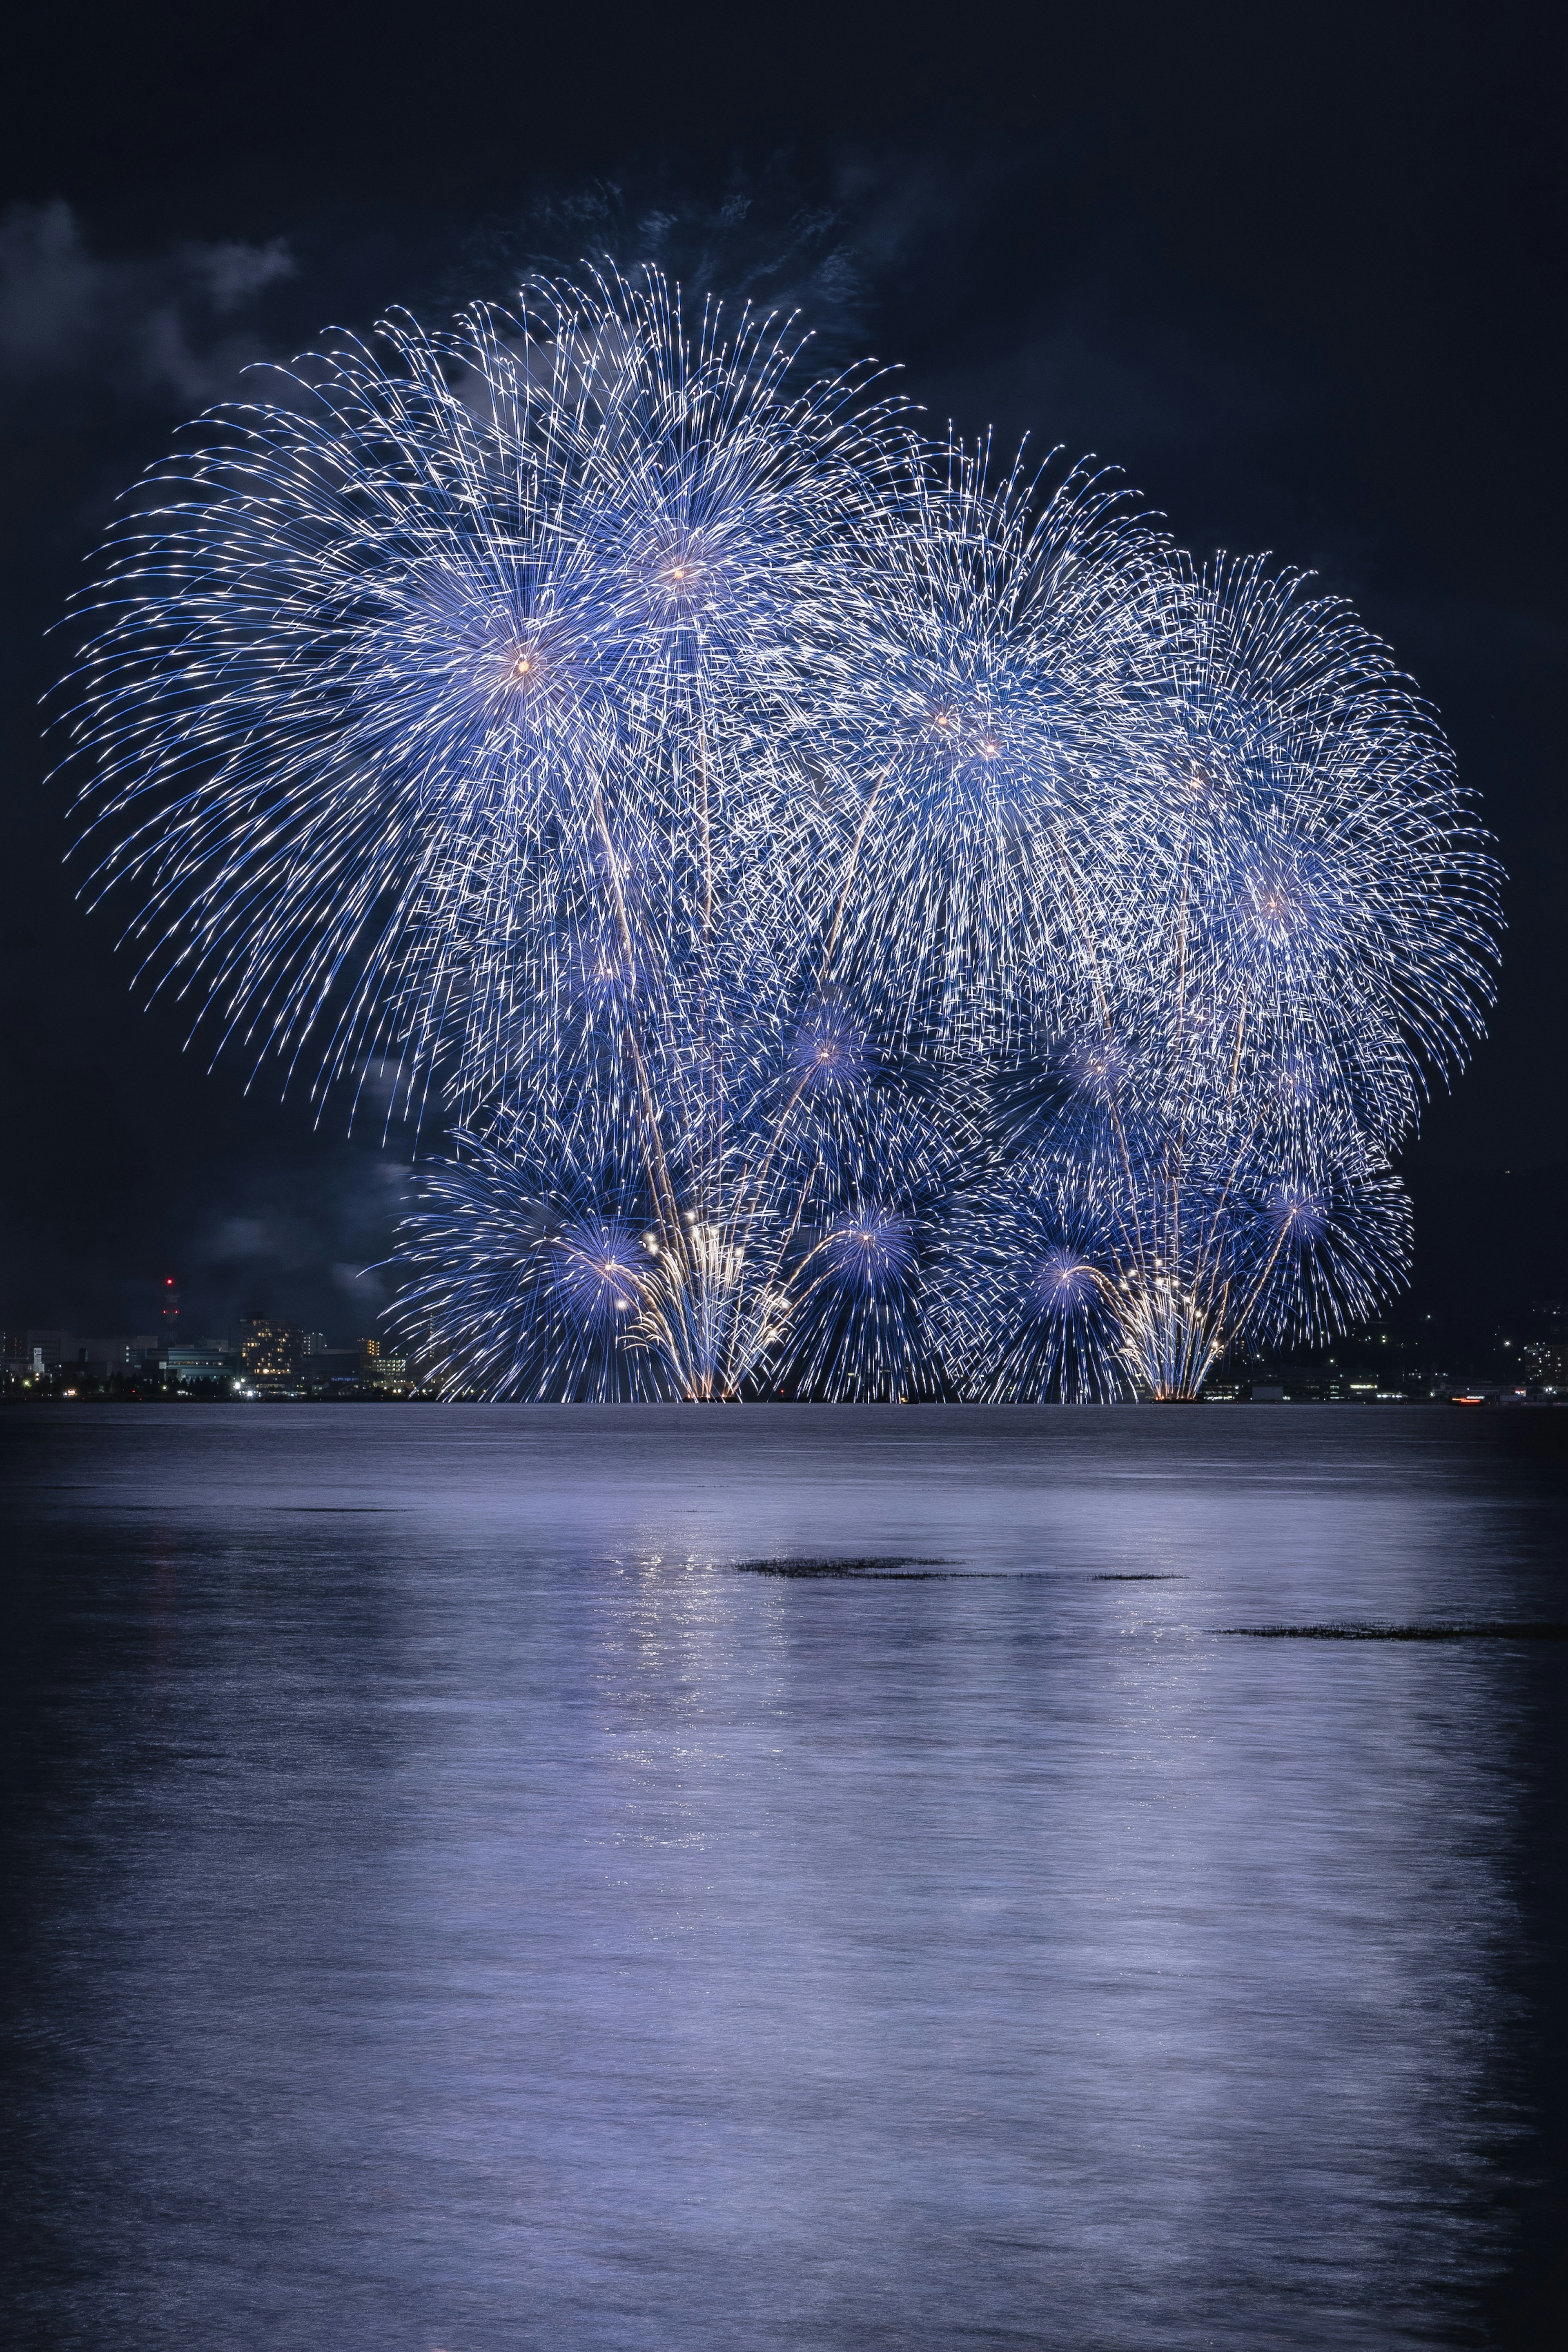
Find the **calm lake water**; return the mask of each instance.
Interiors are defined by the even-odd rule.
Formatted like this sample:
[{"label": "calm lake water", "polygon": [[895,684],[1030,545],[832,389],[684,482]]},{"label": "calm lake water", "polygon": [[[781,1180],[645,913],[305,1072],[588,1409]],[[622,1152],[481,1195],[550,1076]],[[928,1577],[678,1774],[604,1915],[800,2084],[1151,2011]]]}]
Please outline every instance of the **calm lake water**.
[{"label": "calm lake water", "polygon": [[[8,1813],[9,2152],[0,2196],[16,2244],[7,2345],[119,2352],[955,2352],[957,2347],[1368,2347],[1562,2341],[1565,2126],[1563,1843],[1568,1643],[1249,1640],[1226,1627],[1567,1619],[1568,1413],[1381,1408],[1023,1409],[63,1408],[0,1415],[8,1529],[3,1664],[16,1793]],[[872,1560],[843,1575],[778,1576],[740,1562]]]}]

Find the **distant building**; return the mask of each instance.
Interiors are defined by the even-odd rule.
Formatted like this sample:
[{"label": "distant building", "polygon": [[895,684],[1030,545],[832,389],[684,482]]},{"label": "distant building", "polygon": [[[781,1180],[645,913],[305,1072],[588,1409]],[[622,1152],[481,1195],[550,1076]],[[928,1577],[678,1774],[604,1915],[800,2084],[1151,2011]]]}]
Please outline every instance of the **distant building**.
[{"label": "distant building", "polygon": [[214,1344],[178,1343],[168,1347],[163,1360],[167,1373],[182,1387],[199,1381],[219,1381],[228,1383],[237,1369],[235,1357]]},{"label": "distant building", "polygon": [[242,1323],[240,1358],[246,1379],[257,1387],[290,1385],[299,1379],[304,1360],[303,1333],[298,1327],[253,1316]]},{"label": "distant building", "polygon": [[360,1343],[360,1375],[362,1385],[381,1391],[394,1392],[404,1391],[411,1385],[407,1360],[402,1357],[384,1354],[379,1338],[363,1338]]},{"label": "distant building", "polygon": [[161,1350],[161,1343],[156,1334],[99,1336],[78,1339],[73,1360],[78,1364],[85,1363],[107,1377],[140,1368],[144,1361],[156,1360]]},{"label": "distant building", "polygon": [[91,1390],[126,1380],[146,1370],[155,1373],[164,1343],[158,1334],[80,1334],[55,1328],[8,1332],[0,1339],[0,1360],[10,1377],[33,1381],[68,1380]]},{"label": "distant building", "polygon": [[1529,1331],[1521,1351],[1522,1367],[1529,1381],[1555,1391],[1568,1384],[1568,1301],[1552,1298],[1533,1301],[1528,1318]]}]

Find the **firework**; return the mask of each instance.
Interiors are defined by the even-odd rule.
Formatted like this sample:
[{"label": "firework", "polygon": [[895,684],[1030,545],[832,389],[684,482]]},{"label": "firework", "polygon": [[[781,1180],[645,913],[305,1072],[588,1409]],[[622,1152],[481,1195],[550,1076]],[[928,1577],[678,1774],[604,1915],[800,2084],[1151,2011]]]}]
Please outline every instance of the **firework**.
[{"label": "firework", "polygon": [[1023,1166],[1006,1172],[998,1168],[990,1187],[969,1193],[954,1218],[953,1245],[942,1288],[942,1338],[954,1379],[961,1391],[998,1401],[1101,1402],[1133,1392],[1121,1360],[1114,1274],[1103,1200],[1094,1198],[1081,1169],[1032,1152]]},{"label": "firework", "polygon": [[419,1208],[404,1223],[401,1255],[409,1276],[398,1305],[399,1329],[419,1358],[423,1378],[458,1392],[536,1401],[602,1402],[656,1399],[672,1394],[654,1356],[624,1343],[643,1301],[648,1265],[638,1202],[602,1168],[571,1176],[557,1162],[554,1191],[533,1189],[515,1155],[460,1133],[461,1159],[423,1168]]},{"label": "firework", "polygon": [[[1378,645],[1336,601],[1308,596],[1301,578],[1223,562],[1203,574],[1175,560],[1164,593],[1143,599],[1136,619],[1149,637],[1132,676],[1148,729],[1134,755],[1141,809],[1136,897],[1100,891],[1089,1022],[998,1097],[1009,1175],[1000,1195],[979,1194],[970,1221],[985,1240],[974,1300],[955,1327],[981,1383],[1055,1381],[1057,1393],[1096,1393],[1122,1378],[1141,1394],[1195,1395],[1218,1356],[1231,1346],[1318,1342],[1372,1312],[1403,1280],[1409,1252],[1409,1212],[1387,1160],[1411,1129],[1427,1083],[1456,1065],[1489,1002],[1497,874],[1439,730]],[[1081,1267],[1071,1315],[1040,1314],[1042,1270],[1062,1250]],[[988,1322],[1004,1335],[1000,1352],[985,1349]]]},{"label": "firework", "polygon": [[120,895],[152,981],[186,995],[217,1043],[331,1085],[392,1056],[415,1105],[440,1062],[450,1110],[488,1100],[518,1066],[518,1006],[565,1003],[557,958],[666,959],[696,949],[727,978],[800,922],[795,893],[814,862],[816,808],[805,760],[814,703],[853,645],[837,551],[878,477],[877,423],[850,380],[786,391],[798,341],[776,323],[746,318],[726,342],[711,312],[690,339],[653,278],[534,289],[516,317],[479,310],[436,336],[394,318],[371,350],[348,339],[280,377],[277,399],[216,412],[193,447],[152,474],[110,541],[103,578],[83,606],[97,626],[66,688],[76,752],[88,764],[91,893]]},{"label": "firework", "polygon": [[282,374],[277,399],[221,412],[131,502],[85,607],[90,633],[67,688],[96,896],[119,895],[150,986],[179,992],[218,1047],[278,1062],[319,1094],[393,1067],[398,1108],[416,1121],[434,1089],[455,1144],[420,1171],[395,1327],[431,1382],[452,1392],[547,1399],[1193,1395],[1224,1349],[1318,1339],[1368,1314],[1404,1276],[1409,1214],[1390,1164],[1432,1086],[1458,1070],[1490,1002],[1499,876],[1435,719],[1346,607],[1253,562],[1192,567],[1102,468],[992,473],[987,451],[926,442],[861,372],[813,383],[792,330],[708,306],[693,325],[653,274],[530,286],[515,313],[478,310],[433,336],[404,316]]},{"label": "firework", "polygon": [[883,1033],[918,1050],[1006,1057],[1061,1024],[1070,1004],[1081,1004],[1105,917],[1099,897],[1107,881],[1119,892],[1137,855],[1133,738],[1138,665],[1152,634],[1137,618],[1163,579],[1163,542],[1107,472],[1075,467],[1058,484],[1017,464],[993,485],[987,451],[913,446],[902,479],[877,504],[860,552],[877,632],[843,753],[858,786],[855,837],[831,937],[832,974],[876,1006]]}]

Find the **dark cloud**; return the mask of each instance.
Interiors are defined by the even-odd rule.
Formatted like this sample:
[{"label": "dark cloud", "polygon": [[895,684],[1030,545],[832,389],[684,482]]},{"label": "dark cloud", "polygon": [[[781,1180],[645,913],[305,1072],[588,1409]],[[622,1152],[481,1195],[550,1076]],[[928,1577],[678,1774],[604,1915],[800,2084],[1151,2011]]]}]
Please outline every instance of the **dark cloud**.
[{"label": "dark cloud", "polygon": [[403,1160],[324,1138],[307,1165],[276,1154],[235,1171],[228,1197],[197,1213],[181,1266],[195,1311],[219,1330],[247,1312],[267,1312],[336,1327],[347,1315],[368,1331],[389,1294],[389,1281],[377,1262],[386,1257],[407,1192],[408,1169]]},{"label": "dark cloud", "polygon": [[258,247],[241,243],[181,244],[151,259],[110,259],[91,253],[70,206],[58,201],[13,207],[0,222],[0,387],[14,399],[57,389],[63,380],[89,378],[159,406],[204,404],[231,389],[238,370],[256,354],[255,337],[235,322],[267,289],[295,276],[296,263],[281,237]]}]

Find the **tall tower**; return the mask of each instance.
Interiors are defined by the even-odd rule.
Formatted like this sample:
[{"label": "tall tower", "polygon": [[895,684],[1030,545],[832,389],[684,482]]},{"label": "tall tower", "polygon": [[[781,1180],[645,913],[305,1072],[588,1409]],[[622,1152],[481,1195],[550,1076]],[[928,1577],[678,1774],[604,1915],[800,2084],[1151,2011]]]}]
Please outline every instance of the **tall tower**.
[{"label": "tall tower", "polygon": [[176,1277],[172,1276],[164,1278],[162,1287],[162,1316],[161,1333],[162,1344],[165,1349],[178,1340],[179,1329],[180,1295]]}]

